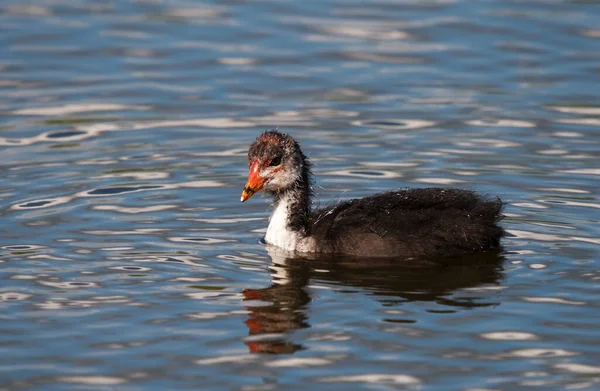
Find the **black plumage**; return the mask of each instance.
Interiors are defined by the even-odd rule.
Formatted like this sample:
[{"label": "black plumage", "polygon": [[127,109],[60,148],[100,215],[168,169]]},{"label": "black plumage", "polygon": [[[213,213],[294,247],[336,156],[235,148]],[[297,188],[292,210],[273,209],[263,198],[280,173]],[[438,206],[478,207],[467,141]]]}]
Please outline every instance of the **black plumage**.
[{"label": "black plumage", "polygon": [[407,257],[433,257],[443,255],[457,255],[492,249],[498,246],[504,230],[495,224],[501,216],[502,203],[498,198],[488,200],[471,191],[456,189],[430,188],[420,188],[386,192],[363,198],[346,201],[334,206],[318,210],[312,213],[307,233],[316,239],[317,245],[323,252],[353,255],[362,257],[400,255]]},{"label": "black plumage", "polygon": [[354,199],[320,209],[311,210],[311,164],[295,140],[288,135],[274,130],[262,133],[251,146],[248,155],[251,174],[242,194],[242,202],[264,187],[265,191],[272,194],[277,214],[281,203],[286,214],[284,227],[276,226],[270,236],[271,225],[275,225],[272,218],[266,238],[269,243],[292,250],[363,257],[395,257],[414,258],[447,256],[465,254],[497,248],[504,231],[496,223],[501,219],[502,201],[498,198],[487,198],[468,190],[439,188],[424,188],[390,191],[359,199]]}]

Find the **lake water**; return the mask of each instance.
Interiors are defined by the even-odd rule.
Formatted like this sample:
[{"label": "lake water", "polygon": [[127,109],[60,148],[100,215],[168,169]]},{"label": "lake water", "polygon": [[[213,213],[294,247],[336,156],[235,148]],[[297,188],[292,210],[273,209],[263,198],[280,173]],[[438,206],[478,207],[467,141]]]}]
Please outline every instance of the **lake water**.
[{"label": "lake water", "polygon": [[[586,1],[304,1],[208,2],[188,0],[40,1],[4,0],[0,5],[0,215],[0,390],[392,390],[600,390],[600,4]],[[478,254],[454,266],[384,265],[294,260],[261,244],[270,210],[268,200],[257,196],[242,205],[238,200],[247,176],[246,148],[262,130],[276,127],[295,136],[313,161],[320,204],[395,188],[433,186],[461,187],[499,196],[507,203],[502,224],[507,232],[500,254]]]}]

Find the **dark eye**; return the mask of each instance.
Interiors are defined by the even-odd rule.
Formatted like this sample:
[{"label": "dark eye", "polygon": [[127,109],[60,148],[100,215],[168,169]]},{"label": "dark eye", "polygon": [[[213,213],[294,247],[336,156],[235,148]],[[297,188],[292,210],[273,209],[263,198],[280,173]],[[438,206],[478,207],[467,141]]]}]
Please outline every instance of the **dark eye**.
[{"label": "dark eye", "polygon": [[270,161],[269,166],[277,166],[281,164],[281,156],[278,155]]}]

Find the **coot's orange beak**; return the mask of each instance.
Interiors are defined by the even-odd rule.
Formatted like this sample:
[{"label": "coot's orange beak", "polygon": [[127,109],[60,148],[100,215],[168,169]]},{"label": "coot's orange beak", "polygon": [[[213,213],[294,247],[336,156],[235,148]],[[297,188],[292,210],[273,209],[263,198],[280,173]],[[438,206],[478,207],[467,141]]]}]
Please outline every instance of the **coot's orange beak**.
[{"label": "coot's orange beak", "polygon": [[241,202],[243,202],[250,198],[253,194],[259,191],[263,188],[266,179],[259,177],[259,171],[260,165],[258,160],[252,163],[249,170],[249,174],[247,182],[242,192],[241,197]]}]

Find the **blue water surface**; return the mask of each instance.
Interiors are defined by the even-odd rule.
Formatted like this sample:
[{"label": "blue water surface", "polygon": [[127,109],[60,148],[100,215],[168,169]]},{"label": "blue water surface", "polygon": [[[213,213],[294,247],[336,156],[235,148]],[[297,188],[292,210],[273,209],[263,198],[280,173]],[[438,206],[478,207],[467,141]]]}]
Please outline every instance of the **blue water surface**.
[{"label": "blue water surface", "polygon": [[[600,134],[600,5],[592,1],[302,1],[211,2],[191,0],[37,1],[7,0],[0,3],[0,318],[0,390],[396,390],[595,390],[600,388],[600,271]],[[506,202],[503,247],[499,254],[478,254],[451,265],[353,263],[300,260],[261,244],[270,210],[269,200],[256,196],[242,205],[238,200],[247,176],[246,148],[262,130],[275,127],[294,135],[314,163],[316,206],[394,188],[436,186],[465,188],[500,197]]]}]

